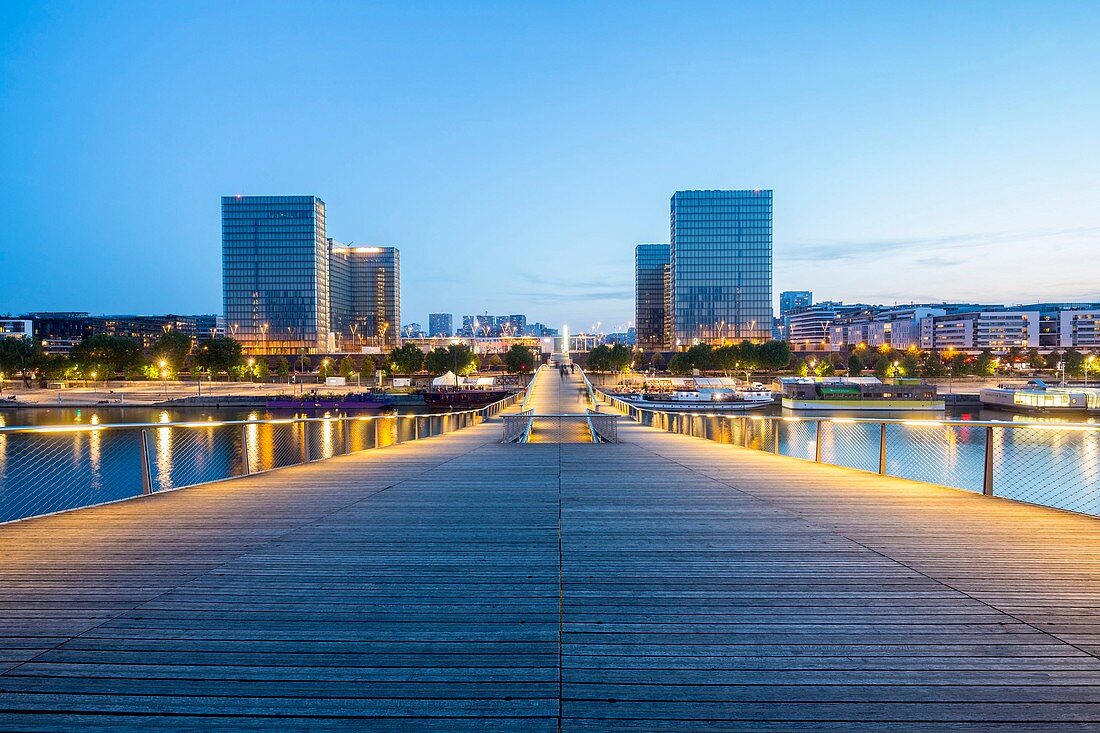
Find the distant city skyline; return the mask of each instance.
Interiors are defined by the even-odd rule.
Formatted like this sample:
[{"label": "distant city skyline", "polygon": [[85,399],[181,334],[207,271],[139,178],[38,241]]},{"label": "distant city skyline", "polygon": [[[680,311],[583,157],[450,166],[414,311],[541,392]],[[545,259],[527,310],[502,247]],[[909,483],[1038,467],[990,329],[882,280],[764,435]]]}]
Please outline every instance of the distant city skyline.
[{"label": "distant city skyline", "polygon": [[[440,5],[427,14],[403,5],[297,7],[244,3],[228,6],[62,5],[27,2],[0,8],[0,98],[11,113],[0,117],[5,240],[0,250],[0,313],[77,310],[98,313],[209,313],[221,311],[219,195],[228,194],[317,194],[329,205],[328,230],[362,234],[348,244],[401,248],[403,313],[524,311],[553,326],[616,328],[634,320],[634,244],[668,241],[668,197],[679,189],[774,189],[774,292],[812,289],[817,299],[875,303],[1092,301],[1100,299],[1100,209],[1094,204],[1100,181],[1100,95],[1094,70],[1100,65],[1100,6],[1090,3],[939,6],[937,12],[898,4],[827,5],[683,3],[676,14],[659,5],[584,7],[545,5]],[[302,100],[324,100],[324,115]]]}]

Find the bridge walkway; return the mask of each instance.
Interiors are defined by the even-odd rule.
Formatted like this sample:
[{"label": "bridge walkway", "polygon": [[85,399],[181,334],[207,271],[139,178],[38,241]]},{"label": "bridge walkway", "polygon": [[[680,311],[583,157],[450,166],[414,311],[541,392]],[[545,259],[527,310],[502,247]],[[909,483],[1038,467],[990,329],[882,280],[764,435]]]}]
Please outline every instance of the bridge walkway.
[{"label": "bridge walkway", "polygon": [[528,443],[592,443],[592,437],[584,417],[589,402],[581,373],[569,371],[563,378],[556,367],[548,367],[541,371],[532,385],[525,407],[538,415],[571,415],[576,417],[564,418],[545,418],[533,420]]},{"label": "bridge walkway", "polygon": [[1090,518],[922,484],[812,464],[660,432],[624,422],[618,444],[501,445],[499,423],[285,470],[0,526],[0,730],[150,730],[621,731],[859,730],[930,731],[1088,730],[1100,723],[1100,522]]}]

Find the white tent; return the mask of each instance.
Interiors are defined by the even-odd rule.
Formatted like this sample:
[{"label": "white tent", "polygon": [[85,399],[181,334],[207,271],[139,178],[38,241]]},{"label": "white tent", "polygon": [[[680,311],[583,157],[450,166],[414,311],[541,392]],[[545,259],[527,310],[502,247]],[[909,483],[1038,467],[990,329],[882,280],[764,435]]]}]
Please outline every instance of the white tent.
[{"label": "white tent", "polygon": [[459,383],[458,377],[452,372],[449,370],[438,377],[434,378],[432,381],[433,386],[454,386]]}]

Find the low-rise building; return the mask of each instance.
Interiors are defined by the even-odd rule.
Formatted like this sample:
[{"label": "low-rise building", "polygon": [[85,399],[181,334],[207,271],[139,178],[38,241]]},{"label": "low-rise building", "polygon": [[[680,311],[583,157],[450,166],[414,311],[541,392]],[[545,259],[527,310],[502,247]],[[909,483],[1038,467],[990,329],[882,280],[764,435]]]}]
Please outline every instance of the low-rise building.
[{"label": "low-rise building", "polygon": [[29,339],[34,337],[33,326],[33,322],[29,319],[23,318],[19,319],[5,318],[0,318],[0,338],[25,338]]},{"label": "low-rise building", "polygon": [[963,312],[922,318],[920,324],[920,345],[921,349],[994,350],[1006,350],[1012,348],[1039,348],[1039,310],[1010,310],[1004,309]]}]

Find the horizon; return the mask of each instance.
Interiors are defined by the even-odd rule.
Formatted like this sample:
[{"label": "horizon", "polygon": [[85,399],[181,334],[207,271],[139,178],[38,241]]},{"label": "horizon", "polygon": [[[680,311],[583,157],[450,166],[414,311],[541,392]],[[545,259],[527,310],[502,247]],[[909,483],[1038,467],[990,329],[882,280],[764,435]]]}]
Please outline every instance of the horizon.
[{"label": "horizon", "polygon": [[106,7],[27,4],[2,10],[0,96],[9,112],[0,123],[7,234],[0,265],[10,284],[0,298],[0,312],[221,313],[220,196],[237,194],[316,195],[327,203],[328,235],[344,243],[398,247],[402,256],[402,321],[426,323],[428,314],[522,313],[551,327],[634,321],[634,245],[668,242],[669,199],[676,190],[764,188],[773,190],[773,309],[782,290],[812,290],[816,299],[861,303],[959,302],[1001,304],[1100,300],[1100,215],[1093,201],[1100,169],[1097,135],[1100,7],[1082,3],[916,8],[855,4],[838,8],[787,3],[773,6],[690,3],[671,16],[658,5],[639,5],[627,13],[612,6],[436,6],[427,14],[398,5],[284,7],[199,5],[132,12],[136,3]]}]

